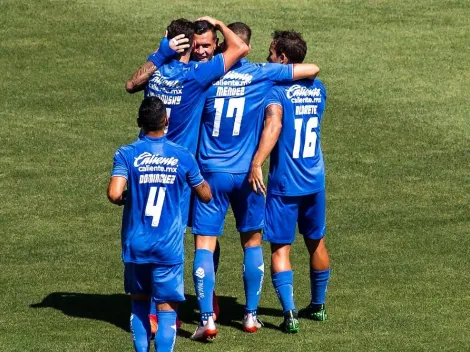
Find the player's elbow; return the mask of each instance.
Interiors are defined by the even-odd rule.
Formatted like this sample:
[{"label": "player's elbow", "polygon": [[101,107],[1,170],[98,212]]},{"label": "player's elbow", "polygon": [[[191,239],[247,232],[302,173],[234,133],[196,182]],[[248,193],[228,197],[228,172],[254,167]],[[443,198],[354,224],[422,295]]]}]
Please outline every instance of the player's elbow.
[{"label": "player's elbow", "polygon": [[126,82],[125,88],[128,93],[132,94],[136,92],[134,82],[133,84],[132,80],[130,80]]},{"label": "player's elbow", "polygon": [[310,73],[309,77],[310,79],[314,79],[319,73],[320,72],[320,68],[316,65],[315,64],[311,64]]},{"label": "player's elbow", "polygon": [[107,194],[108,199],[111,203],[116,204],[120,204],[121,200],[122,193],[112,189],[111,187],[108,187]]},{"label": "player's elbow", "polygon": [[316,66],[318,65],[313,65],[314,67],[312,69],[313,71],[312,78],[318,77],[317,76],[320,72],[320,67]]},{"label": "player's elbow", "polygon": [[241,57],[244,57],[248,55],[250,51],[250,46],[248,45],[244,42],[243,42],[238,45],[238,50],[240,53]]},{"label": "player's elbow", "polygon": [[278,135],[282,129],[282,122],[280,121],[273,121],[272,125],[272,129],[273,133]]}]

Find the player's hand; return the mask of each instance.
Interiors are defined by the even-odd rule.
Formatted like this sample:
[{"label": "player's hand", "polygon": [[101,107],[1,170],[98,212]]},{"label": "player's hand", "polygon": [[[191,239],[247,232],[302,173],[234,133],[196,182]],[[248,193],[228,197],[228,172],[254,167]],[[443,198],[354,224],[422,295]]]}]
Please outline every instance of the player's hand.
[{"label": "player's hand", "polygon": [[218,23],[218,21],[214,18],[208,16],[204,16],[199,18],[198,17],[197,21],[205,21],[209,22],[212,26],[217,27]]},{"label": "player's hand", "polygon": [[251,185],[254,192],[258,194],[260,193],[264,195],[266,195],[266,187],[263,180],[263,176],[262,167],[260,166],[256,166],[252,165],[250,172],[249,179],[248,179]]},{"label": "player's hand", "polygon": [[170,45],[170,48],[174,51],[179,53],[183,53],[186,49],[190,47],[188,38],[186,38],[184,34],[181,34],[176,36],[169,41]]}]

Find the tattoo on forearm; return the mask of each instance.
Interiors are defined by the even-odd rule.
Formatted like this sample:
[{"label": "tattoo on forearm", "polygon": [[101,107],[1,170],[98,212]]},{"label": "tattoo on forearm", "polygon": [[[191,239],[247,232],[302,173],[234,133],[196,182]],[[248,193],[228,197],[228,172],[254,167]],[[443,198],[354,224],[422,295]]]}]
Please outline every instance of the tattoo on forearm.
[{"label": "tattoo on forearm", "polygon": [[131,79],[131,81],[134,87],[139,87],[147,83],[152,74],[156,71],[156,66],[150,61],[148,61],[137,70],[134,74]]}]

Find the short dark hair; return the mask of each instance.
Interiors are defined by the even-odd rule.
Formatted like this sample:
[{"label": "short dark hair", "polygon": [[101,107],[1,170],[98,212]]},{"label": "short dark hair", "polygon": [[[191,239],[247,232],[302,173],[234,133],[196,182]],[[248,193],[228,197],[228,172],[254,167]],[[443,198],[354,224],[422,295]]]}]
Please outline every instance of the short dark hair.
[{"label": "short dark hair", "polygon": [[287,57],[290,63],[302,63],[305,58],[307,51],[307,45],[305,41],[302,37],[300,33],[293,31],[275,31],[272,36],[273,40],[272,44],[277,55],[285,54]]},{"label": "short dark hair", "polygon": [[231,30],[248,45],[250,44],[251,37],[252,33],[251,28],[247,25],[241,22],[236,22],[229,24],[227,27]]},{"label": "short dark hair", "polygon": [[207,32],[207,31],[211,31],[214,39],[217,38],[217,32],[215,26],[214,26],[209,22],[205,20],[198,20],[194,22],[194,26],[195,34],[200,35],[201,35]]},{"label": "short dark hair", "polygon": [[151,96],[145,98],[140,105],[137,122],[139,127],[143,128],[144,132],[163,130],[165,126],[166,110],[164,105],[161,99],[155,96]]},{"label": "short dark hair", "polygon": [[187,53],[191,49],[194,38],[194,23],[190,21],[183,18],[179,18],[181,19],[173,20],[167,28],[168,33],[167,34],[167,38],[170,40],[176,36],[180,34],[184,34],[187,39],[188,37],[190,48],[186,49],[183,55]]}]

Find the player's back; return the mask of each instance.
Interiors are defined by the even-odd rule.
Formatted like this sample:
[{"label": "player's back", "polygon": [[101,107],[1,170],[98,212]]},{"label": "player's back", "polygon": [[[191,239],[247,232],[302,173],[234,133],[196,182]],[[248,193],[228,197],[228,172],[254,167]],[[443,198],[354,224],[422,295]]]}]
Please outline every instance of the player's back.
[{"label": "player's back", "polygon": [[217,81],[211,85],[206,94],[201,131],[198,159],[202,170],[206,172],[216,172],[245,173],[249,171],[250,163],[259,142],[263,124],[263,104],[265,96],[274,85],[276,81],[292,81],[292,65],[250,63],[247,59],[243,59]]},{"label": "player's back", "polygon": [[326,102],[326,89],[320,80],[316,79],[298,81],[293,84],[275,86],[266,99],[265,106],[277,104],[283,107],[282,129],[278,141],[271,154],[268,189],[271,193],[281,195],[301,195],[314,193],[324,189],[324,164],[321,146],[321,124]]},{"label": "player's back", "polygon": [[216,55],[213,59],[206,63],[189,62],[188,64],[175,60],[157,69],[150,79],[145,90],[145,96],[157,96],[162,100],[166,108],[169,120],[169,124],[167,134],[168,139],[187,148],[194,154],[196,153],[199,135],[199,128],[204,102],[204,93],[211,82],[221,76],[224,72],[224,65],[222,55]]},{"label": "player's back", "polygon": [[181,213],[180,200],[190,171],[196,164],[194,158],[187,149],[169,141],[166,137],[154,138],[145,136],[133,143],[119,148],[115,157],[115,163],[126,165],[128,194],[123,216],[122,233],[123,261],[137,263],[155,263],[169,265],[177,264],[183,262],[184,251],[183,238],[185,230]]}]

